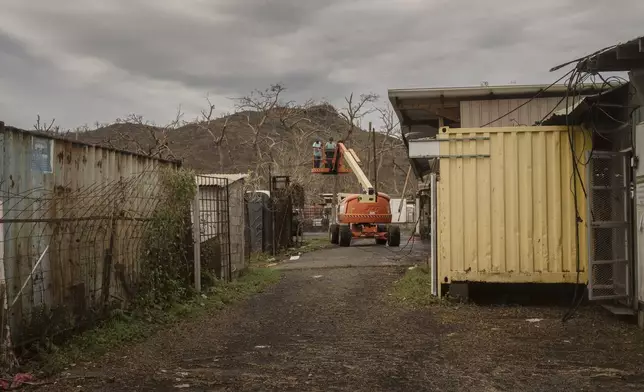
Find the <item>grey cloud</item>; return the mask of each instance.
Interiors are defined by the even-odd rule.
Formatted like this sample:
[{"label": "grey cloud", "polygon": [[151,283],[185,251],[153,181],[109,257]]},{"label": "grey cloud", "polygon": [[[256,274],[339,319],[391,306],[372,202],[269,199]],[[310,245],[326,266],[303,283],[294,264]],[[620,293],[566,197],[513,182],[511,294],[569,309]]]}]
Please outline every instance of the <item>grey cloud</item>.
[{"label": "grey cloud", "polygon": [[[115,113],[146,112],[150,117],[163,119],[178,103],[194,109],[206,93],[213,94],[223,111],[232,104],[225,98],[240,96],[275,82],[284,82],[292,99],[326,98],[339,104],[350,91],[385,93],[387,88],[478,84],[482,79],[490,82],[549,83],[557,77],[548,73],[550,67],[609,44],[641,34],[639,17],[644,10],[641,0],[621,0],[619,8],[606,2],[579,0],[541,0],[537,2],[419,0],[323,0],[319,1],[257,0],[180,1],[154,0],[95,2],[83,0],[68,0],[63,2],[5,0],[8,5],[0,16],[0,26],[9,26],[10,40],[0,38],[1,85],[12,91],[0,101],[3,118],[23,116],[25,103],[29,99],[73,123],[90,121],[89,115],[104,120]],[[94,76],[78,79],[71,70],[90,59],[103,67]],[[39,79],[29,74],[47,75]]]}]

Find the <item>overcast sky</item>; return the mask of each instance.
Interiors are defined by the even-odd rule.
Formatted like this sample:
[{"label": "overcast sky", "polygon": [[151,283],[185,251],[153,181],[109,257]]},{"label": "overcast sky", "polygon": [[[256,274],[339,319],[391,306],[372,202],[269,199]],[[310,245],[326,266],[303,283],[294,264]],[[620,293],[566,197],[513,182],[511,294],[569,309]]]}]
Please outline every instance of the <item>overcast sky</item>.
[{"label": "overcast sky", "polygon": [[209,94],[220,112],[232,109],[228,97],[237,97],[278,82],[286,85],[289,99],[325,99],[338,104],[346,94],[373,91],[385,98],[388,88],[480,85],[481,80],[494,84],[550,83],[560,75],[547,73],[550,67],[617,42],[644,34],[644,0],[537,0],[95,0],[0,0],[0,121],[29,129],[38,113],[45,119],[56,118],[61,127],[70,128],[86,123],[107,122],[133,112],[161,124],[169,121],[180,104],[189,119],[195,116]]}]

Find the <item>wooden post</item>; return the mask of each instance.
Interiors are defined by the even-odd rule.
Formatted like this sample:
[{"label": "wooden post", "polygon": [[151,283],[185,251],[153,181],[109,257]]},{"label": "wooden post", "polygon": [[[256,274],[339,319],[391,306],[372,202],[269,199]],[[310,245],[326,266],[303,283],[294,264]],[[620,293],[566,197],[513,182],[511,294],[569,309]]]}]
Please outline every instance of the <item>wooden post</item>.
[{"label": "wooden post", "polygon": [[200,194],[199,185],[197,185],[195,196],[193,203],[193,217],[192,228],[193,236],[194,268],[194,285],[197,292],[201,292],[201,271],[200,248],[201,241],[200,224]]}]

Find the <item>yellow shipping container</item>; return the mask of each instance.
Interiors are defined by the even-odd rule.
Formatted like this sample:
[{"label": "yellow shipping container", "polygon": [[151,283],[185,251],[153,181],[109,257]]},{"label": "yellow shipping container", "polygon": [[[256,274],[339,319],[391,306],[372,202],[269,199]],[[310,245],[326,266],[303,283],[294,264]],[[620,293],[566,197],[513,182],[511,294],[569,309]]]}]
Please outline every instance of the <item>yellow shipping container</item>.
[{"label": "yellow shipping container", "polygon": [[[573,178],[577,178],[577,208],[581,220],[579,224],[580,282],[585,284],[587,259],[586,200],[579,178],[585,182],[586,153],[591,147],[589,133],[579,128],[568,128],[564,126],[534,127],[523,126],[496,128],[441,128],[438,137],[440,144],[440,176],[438,184],[438,283],[463,282],[539,283],[574,283],[577,278],[577,246],[575,223],[576,218],[574,198]],[[574,135],[574,146],[579,176],[573,177],[573,166],[569,135]]]}]

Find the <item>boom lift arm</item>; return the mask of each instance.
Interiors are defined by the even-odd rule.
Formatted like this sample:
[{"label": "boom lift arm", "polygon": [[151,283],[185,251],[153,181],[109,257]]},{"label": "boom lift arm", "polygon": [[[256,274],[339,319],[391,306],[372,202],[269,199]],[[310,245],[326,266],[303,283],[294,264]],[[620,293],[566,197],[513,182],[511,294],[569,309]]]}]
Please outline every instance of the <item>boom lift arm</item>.
[{"label": "boom lift arm", "polygon": [[[362,188],[363,193],[358,196],[358,201],[362,203],[372,203],[376,202],[376,196],[374,188],[367,176],[359,165],[360,161],[354,150],[346,147],[343,142],[338,142],[336,156],[338,156],[338,152],[341,159],[343,158],[357,178]],[[339,160],[336,160],[336,165],[338,164]]]}]

